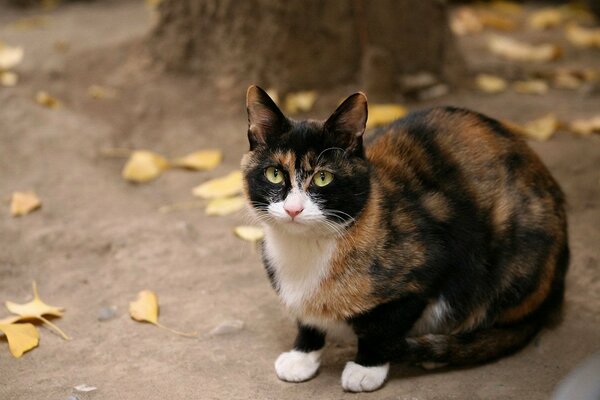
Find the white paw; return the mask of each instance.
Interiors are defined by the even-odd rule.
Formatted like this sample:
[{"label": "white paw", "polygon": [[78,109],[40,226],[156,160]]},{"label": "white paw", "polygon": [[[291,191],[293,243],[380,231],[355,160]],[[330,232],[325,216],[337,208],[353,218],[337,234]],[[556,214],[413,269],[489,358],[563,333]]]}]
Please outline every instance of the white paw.
[{"label": "white paw", "polygon": [[341,382],[344,390],[354,392],[368,392],[376,390],[382,386],[387,376],[389,368],[389,363],[380,366],[370,367],[365,367],[353,362],[348,362],[346,365],[342,374]]},{"label": "white paw", "polygon": [[320,359],[321,351],[315,351],[307,353],[295,350],[292,351],[281,353],[275,362],[275,368],[277,375],[281,380],[289,382],[300,382],[305,381],[313,377],[316,373],[320,365]]},{"label": "white paw", "polygon": [[423,369],[428,370],[432,370],[440,368],[442,368],[448,365],[448,363],[428,362],[423,362],[419,364]]}]

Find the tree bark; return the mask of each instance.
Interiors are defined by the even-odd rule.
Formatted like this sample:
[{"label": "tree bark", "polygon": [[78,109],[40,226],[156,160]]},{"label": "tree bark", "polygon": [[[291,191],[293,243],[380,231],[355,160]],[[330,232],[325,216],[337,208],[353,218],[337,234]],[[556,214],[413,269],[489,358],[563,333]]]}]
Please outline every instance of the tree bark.
[{"label": "tree bark", "polygon": [[446,80],[453,80],[462,69],[462,60],[456,49],[448,26],[446,1],[440,0],[315,0],[293,1],[267,0],[163,0],[159,7],[159,19],[149,42],[153,56],[169,69],[194,73],[222,89],[253,83],[286,91],[326,87],[358,81],[379,91],[395,91],[399,75],[423,71],[431,72]]}]

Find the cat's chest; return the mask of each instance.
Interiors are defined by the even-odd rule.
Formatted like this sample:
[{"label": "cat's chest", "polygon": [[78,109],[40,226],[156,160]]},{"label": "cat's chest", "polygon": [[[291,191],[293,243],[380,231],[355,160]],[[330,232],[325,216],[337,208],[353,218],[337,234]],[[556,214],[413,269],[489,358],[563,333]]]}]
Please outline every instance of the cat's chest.
[{"label": "cat's chest", "polygon": [[317,292],[323,280],[329,273],[332,259],[336,249],[336,240],[331,238],[315,238],[287,235],[267,230],[265,241],[265,255],[273,271],[275,281],[281,301],[297,316],[301,317],[304,312],[304,306]]}]

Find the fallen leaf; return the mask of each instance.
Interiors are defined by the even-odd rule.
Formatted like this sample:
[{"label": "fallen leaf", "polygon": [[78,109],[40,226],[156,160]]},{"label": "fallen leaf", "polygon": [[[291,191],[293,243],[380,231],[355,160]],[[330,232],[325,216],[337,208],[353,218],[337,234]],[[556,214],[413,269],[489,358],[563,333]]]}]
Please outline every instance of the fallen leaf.
[{"label": "fallen leaf", "polygon": [[580,88],[585,80],[585,79],[582,75],[575,72],[575,71],[561,69],[556,71],[553,77],[553,84],[556,88],[561,89],[569,89],[574,90]]},{"label": "fallen leaf", "polygon": [[220,150],[213,149],[209,150],[203,150],[192,153],[180,158],[175,159],[171,163],[173,166],[197,170],[213,170],[222,160],[222,153]]},{"label": "fallen leaf", "polygon": [[563,22],[565,15],[560,8],[546,8],[535,12],[530,15],[527,22],[529,26],[533,29],[538,30],[544,30],[556,27],[560,25]]},{"label": "fallen leaf", "polygon": [[129,313],[131,318],[139,322],[148,322],[178,335],[191,337],[198,335],[195,333],[186,333],[174,330],[165,326],[158,322],[158,311],[159,313],[158,299],[157,295],[153,292],[149,290],[144,290],[139,292],[136,300],[129,303]]},{"label": "fallen leaf", "polygon": [[476,12],[470,6],[463,6],[458,8],[451,14],[450,25],[451,29],[454,34],[461,36],[478,33],[483,30],[483,26]]},{"label": "fallen leaf", "polygon": [[22,216],[28,214],[37,209],[41,207],[41,201],[37,195],[33,192],[29,191],[30,192],[15,192],[12,194],[10,211],[12,216]]},{"label": "fallen leaf", "polygon": [[588,119],[579,119],[572,121],[569,125],[569,130],[575,133],[583,136],[587,136],[593,133],[600,133],[600,116],[596,116]]},{"label": "fallen leaf", "polygon": [[476,78],[476,84],[478,88],[482,91],[486,93],[499,93],[505,91],[507,87],[507,82],[502,78],[494,75],[486,74],[479,74]]},{"label": "fallen leaf", "polygon": [[66,340],[70,339],[60,328],[50,321],[45,318],[44,315],[49,315],[59,317],[63,317],[64,308],[52,306],[48,305],[41,301],[38,292],[36,282],[32,282],[34,298],[30,302],[23,304],[18,304],[7,300],[5,303],[6,308],[12,313],[20,316],[19,320],[30,319],[38,319],[46,324],[62,336]]},{"label": "fallen leaf", "polygon": [[22,47],[17,47],[9,46],[1,42],[0,43],[0,69],[5,71],[13,68],[19,64],[22,60],[24,55],[24,51]]},{"label": "fallen leaf", "polygon": [[501,0],[496,0],[491,2],[488,6],[491,9],[505,14],[517,16],[523,12],[523,6],[517,2]]},{"label": "fallen leaf", "polygon": [[562,55],[562,50],[558,45],[550,44],[533,45],[525,43],[504,36],[494,35],[489,37],[488,42],[488,46],[491,52],[507,59],[518,61],[536,61],[540,62],[545,61],[549,61],[557,59]]},{"label": "fallen leaf", "polygon": [[405,107],[395,104],[373,104],[369,106],[368,113],[368,117],[366,125],[367,129],[387,124],[406,115],[408,111]]},{"label": "fallen leaf", "polygon": [[159,154],[145,150],[137,150],[132,152],[122,171],[122,177],[129,181],[141,183],[152,180],[160,176],[163,171],[169,168],[169,164],[167,160]]},{"label": "fallen leaf", "polygon": [[81,392],[89,392],[97,390],[97,387],[92,386],[85,384],[75,385],[74,388],[75,390]]},{"label": "fallen leaf", "polygon": [[480,21],[484,27],[487,27],[503,31],[513,31],[517,29],[517,24],[512,18],[505,16],[497,14],[499,13],[481,10],[478,14]]},{"label": "fallen leaf", "polygon": [[223,216],[231,214],[241,210],[244,206],[245,202],[244,198],[240,196],[225,198],[219,198],[211,200],[208,204],[206,208],[206,214],[210,216]]},{"label": "fallen leaf", "polygon": [[585,28],[578,25],[574,23],[567,25],[565,30],[567,39],[574,45],[578,47],[585,48],[600,48],[600,28]]},{"label": "fallen leaf", "polygon": [[311,110],[316,100],[317,96],[317,92],[313,90],[311,91],[303,91],[292,93],[287,94],[284,104],[284,108],[287,113],[294,114],[301,112],[307,112]]},{"label": "fallen leaf", "polygon": [[541,95],[547,93],[549,89],[549,85],[545,80],[539,79],[531,79],[533,80],[521,81],[517,81],[513,83],[513,88],[517,93],[526,94],[534,94]]},{"label": "fallen leaf", "polygon": [[262,228],[253,226],[239,226],[234,229],[234,233],[241,239],[255,243],[263,239],[264,236],[264,232]]},{"label": "fallen leaf", "polygon": [[234,171],[224,177],[213,179],[196,186],[193,190],[193,194],[198,197],[206,199],[211,199],[227,197],[236,195],[242,192],[243,187],[241,171]]},{"label": "fallen leaf", "polygon": [[540,141],[545,141],[552,137],[558,128],[559,126],[559,122],[557,118],[554,114],[551,113],[547,115],[535,120],[525,123],[522,127],[521,133],[525,135],[526,137]]},{"label": "fallen leaf", "polygon": [[266,90],[266,92],[273,101],[277,104],[279,104],[280,99],[278,90],[274,88],[269,88],[271,89]]},{"label": "fallen leaf", "polygon": [[62,103],[54,97],[49,94],[45,91],[40,91],[36,94],[35,99],[35,101],[40,105],[53,109],[57,109],[61,107]]},{"label": "fallen leaf", "polygon": [[25,352],[34,348],[39,344],[39,333],[37,329],[34,325],[29,323],[13,324],[4,324],[0,323],[0,332],[4,333],[6,336],[11,354],[16,358],[20,358]]},{"label": "fallen leaf", "polygon": [[153,9],[158,7],[162,1],[163,0],[145,0],[146,5],[150,8],[154,8]]},{"label": "fallen leaf", "polygon": [[0,86],[9,87],[15,87],[18,82],[18,76],[16,73],[9,71],[0,71]]},{"label": "fallen leaf", "polygon": [[111,99],[116,97],[116,90],[111,88],[105,87],[98,85],[91,85],[88,89],[87,93],[91,97],[97,99]]}]

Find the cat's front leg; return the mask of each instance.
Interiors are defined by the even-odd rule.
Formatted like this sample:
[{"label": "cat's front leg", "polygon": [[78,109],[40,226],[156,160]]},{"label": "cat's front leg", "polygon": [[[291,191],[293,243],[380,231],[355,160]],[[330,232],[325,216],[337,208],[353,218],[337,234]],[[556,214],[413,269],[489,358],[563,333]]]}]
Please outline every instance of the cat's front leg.
[{"label": "cat's front leg", "polygon": [[380,348],[382,343],[369,337],[361,337],[358,342],[358,350],[356,358],[354,362],[351,361],[347,363],[343,371],[341,381],[344,390],[354,392],[368,392],[377,390],[383,385],[387,377],[389,369],[389,362],[382,353]]},{"label": "cat's front leg", "polygon": [[281,380],[289,382],[302,382],[310,379],[314,377],[320,365],[320,359],[322,350],[325,344],[325,333],[316,328],[298,323],[298,332],[294,346],[291,351],[281,353],[275,362],[275,368],[277,375]]}]

